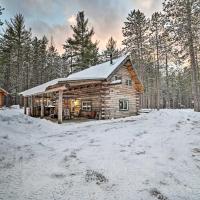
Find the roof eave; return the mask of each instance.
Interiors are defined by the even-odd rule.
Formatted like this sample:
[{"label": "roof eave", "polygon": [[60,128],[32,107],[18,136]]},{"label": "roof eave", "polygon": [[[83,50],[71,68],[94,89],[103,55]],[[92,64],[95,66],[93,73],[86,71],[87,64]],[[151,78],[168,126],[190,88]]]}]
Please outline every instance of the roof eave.
[{"label": "roof eave", "polygon": [[84,81],[95,81],[106,80],[106,78],[104,77],[100,78],[88,78],[78,79],[74,79],[65,81],[63,81],[68,83],[69,82]]},{"label": "roof eave", "polygon": [[0,92],[1,91],[7,96],[9,93],[5,90],[2,88],[0,88]]}]

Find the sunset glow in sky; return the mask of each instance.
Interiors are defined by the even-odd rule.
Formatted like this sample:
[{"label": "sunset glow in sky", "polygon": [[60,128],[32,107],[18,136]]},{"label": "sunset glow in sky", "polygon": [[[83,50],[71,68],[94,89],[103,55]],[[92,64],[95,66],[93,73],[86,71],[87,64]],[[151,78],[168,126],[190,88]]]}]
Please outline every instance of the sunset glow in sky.
[{"label": "sunset glow in sky", "polygon": [[78,11],[84,11],[86,16],[89,20],[90,27],[94,27],[95,34],[94,39],[99,41],[99,46],[100,50],[104,49],[107,41],[110,36],[113,36],[117,43],[118,47],[122,46],[121,45],[122,38],[122,31],[123,23],[126,19],[129,12],[134,9],[139,9],[149,16],[156,11],[160,11],[162,6],[161,0],[0,0],[0,5],[5,8],[1,17],[3,21],[8,20],[12,17],[17,13],[22,13],[25,18],[26,27],[32,29],[33,36],[37,36],[40,38],[45,34],[50,41],[51,36],[53,37],[54,43],[59,53],[63,53],[63,45],[67,37],[71,36],[72,33],[70,28],[70,24],[74,24],[75,22],[76,15]]}]

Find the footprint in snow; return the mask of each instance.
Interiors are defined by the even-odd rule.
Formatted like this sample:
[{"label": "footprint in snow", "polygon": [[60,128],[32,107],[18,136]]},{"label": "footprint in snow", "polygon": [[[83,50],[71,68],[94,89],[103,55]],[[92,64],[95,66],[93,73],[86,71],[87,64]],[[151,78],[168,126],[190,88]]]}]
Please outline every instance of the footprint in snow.
[{"label": "footprint in snow", "polygon": [[2,138],[7,140],[8,139],[8,135],[4,135],[6,136],[2,136]]},{"label": "footprint in snow", "polygon": [[180,130],[180,125],[178,124],[176,124],[176,130]]},{"label": "footprint in snow", "polygon": [[58,173],[60,172],[56,173],[52,173],[51,176],[52,178],[61,179],[66,177],[66,175],[62,173]]},{"label": "footprint in snow", "polygon": [[154,188],[150,190],[150,192],[151,196],[152,196],[157,199],[160,200],[168,200],[168,198],[161,193],[157,188]]},{"label": "footprint in snow", "polygon": [[97,185],[101,185],[100,184],[108,182],[108,180],[102,173],[92,170],[87,170],[85,176],[85,181],[88,182],[96,182]]},{"label": "footprint in snow", "polygon": [[142,184],[147,185],[149,185],[150,181],[151,180],[146,179],[143,183],[142,181]]},{"label": "footprint in snow", "polygon": [[69,157],[67,155],[65,156],[64,156],[63,160],[64,162],[68,162],[69,161]]},{"label": "footprint in snow", "polygon": [[72,153],[68,156],[71,158],[77,158],[77,155],[75,151],[71,152]]},{"label": "footprint in snow", "polygon": [[92,144],[96,142],[99,142],[99,140],[92,139],[88,142]]},{"label": "footprint in snow", "polygon": [[200,161],[199,160],[198,158],[200,157],[200,148],[193,148],[192,151],[192,157],[195,157],[195,161],[196,160]]},{"label": "footprint in snow", "polygon": [[172,157],[167,158],[172,161],[176,160]]},{"label": "footprint in snow", "polygon": [[136,151],[135,154],[138,155],[142,155],[146,153],[147,152],[143,150],[141,151]]},{"label": "footprint in snow", "polygon": [[200,166],[198,165],[195,166],[200,170]]},{"label": "footprint in snow", "polygon": [[194,148],[192,151],[195,153],[199,154],[200,156],[200,148]]},{"label": "footprint in snow", "polygon": [[160,181],[159,184],[162,185],[170,185],[164,181]]}]

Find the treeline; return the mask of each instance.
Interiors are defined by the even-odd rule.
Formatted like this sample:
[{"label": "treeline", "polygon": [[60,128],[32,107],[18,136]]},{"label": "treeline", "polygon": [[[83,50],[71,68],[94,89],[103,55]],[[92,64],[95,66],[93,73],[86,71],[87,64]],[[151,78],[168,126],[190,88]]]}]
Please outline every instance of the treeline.
[{"label": "treeline", "polygon": [[[77,22],[75,26],[71,26],[74,33],[72,37],[68,38],[63,46],[65,50],[64,54],[60,55],[54,47],[52,37],[49,42],[47,38],[45,35],[42,38],[32,37],[31,29],[27,29],[25,25],[23,14],[17,14],[9,21],[4,22],[4,30],[0,38],[0,86],[7,90],[9,93],[15,94],[59,77],[65,77],[74,71],[78,71],[106,60],[108,50],[116,47],[116,43],[112,38],[108,41],[107,48],[103,53],[99,54],[98,42],[92,42],[92,37],[94,34],[93,28],[89,29],[88,24],[88,19],[85,19],[84,12],[79,12],[77,16]],[[117,52],[115,48],[115,54]]]},{"label": "treeline", "polygon": [[[63,55],[59,55],[53,44],[52,39],[48,40],[45,36],[42,38],[32,37],[31,30],[26,28],[24,22],[24,17],[19,13],[9,21],[4,22],[4,31],[1,35],[0,40],[0,86],[13,93],[17,93],[24,90],[56,78],[68,76],[72,72],[81,70],[91,66],[108,60],[111,54],[114,58],[126,53],[131,53],[132,60],[140,78],[144,85],[145,91],[141,98],[141,106],[144,108],[180,108],[184,107],[189,108],[194,107],[196,111],[200,111],[200,86],[199,73],[200,51],[200,4],[199,0],[164,0],[163,5],[163,12],[154,12],[150,18],[146,17],[140,10],[133,10],[129,13],[122,29],[124,39],[122,42],[124,48],[119,51],[116,47],[116,42],[112,37],[109,39],[104,51],[100,52],[98,48],[98,41],[93,42],[94,30],[88,26],[88,19],[85,18],[84,12],[78,12],[76,20],[76,24],[71,26],[73,33],[71,37],[67,38],[63,46],[65,51]],[[2,14],[2,8],[0,8],[0,14]]]},{"label": "treeline", "polygon": [[200,0],[165,0],[163,3],[163,11],[153,13],[151,17],[147,18],[140,10],[134,10],[129,13],[122,30],[124,38],[123,42],[126,52],[131,52],[133,61],[136,65],[141,80],[144,84],[145,92],[141,100],[142,107],[151,108],[178,108],[185,107],[189,108],[194,107],[195,111],[200,111],[200,86],[199,73],[200,51]]},{"label": "treeline", "polygon": [[48,41],[46,37],[39,39],[36,37],[32,37],[31,29],[26,29],[24,22],[24,18],[21,14],[17,14],[16,16],[9,21],[6,21],[4,25],[4,31],[1,36],[0,41],[0,85],[8,91],[12,93],[17,93],[40,84],[56,78],[61,76],[65,69],[62,59],[52,44],[48,45]]}]

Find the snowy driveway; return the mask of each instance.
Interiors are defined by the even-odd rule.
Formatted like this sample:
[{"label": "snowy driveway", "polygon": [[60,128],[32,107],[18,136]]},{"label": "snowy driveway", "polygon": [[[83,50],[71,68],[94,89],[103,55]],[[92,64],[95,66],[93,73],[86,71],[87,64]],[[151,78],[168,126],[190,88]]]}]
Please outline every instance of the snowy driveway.
[{"label": "snowy driveway", "polygon": [[152,111],[151,113],[129,118],[106,121],[99,121],[87,122],[79,124],[64,124],[60,125],[44,120],[28,117],[22,114],[22,110],[16,109],[9,109],[0,111],[0,199],[7,200],[80,200],[111,200],[115,199],[120,200],[154,200],[158,199],[169,200],[200,200],[200,113],[195,113],[191,110],[170,110]]}]

